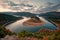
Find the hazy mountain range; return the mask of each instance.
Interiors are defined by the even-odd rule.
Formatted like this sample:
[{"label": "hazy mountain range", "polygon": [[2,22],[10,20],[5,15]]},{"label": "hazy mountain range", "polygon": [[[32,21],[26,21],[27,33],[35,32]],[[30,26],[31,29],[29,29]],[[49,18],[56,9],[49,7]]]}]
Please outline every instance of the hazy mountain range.
[{"label": "hazy mountain range", "polygon": [[34,14],[29,12],[0,12],[0,14],[5,14],[12,15],[16,17],[26,16],[29,17],[38,15],[41,16],[45,16],[50,17],[48,16],[53,17],[51,16],[59,17],[60,16],[60,12],[57,12],[53,11],[55,12],[50,12],[37,14],[38,13]]}]

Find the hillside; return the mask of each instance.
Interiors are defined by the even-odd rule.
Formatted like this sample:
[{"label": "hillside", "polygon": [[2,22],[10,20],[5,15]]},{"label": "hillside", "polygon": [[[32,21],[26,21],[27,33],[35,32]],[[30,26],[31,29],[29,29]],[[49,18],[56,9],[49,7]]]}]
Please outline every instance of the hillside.
[{"label": "hillside", "polygon": [[4,14],[0,14],[0,25],[2,25],[8,22],[15,21],[19,19],[22,19],[22,17],[17,17],[10,15]]}]

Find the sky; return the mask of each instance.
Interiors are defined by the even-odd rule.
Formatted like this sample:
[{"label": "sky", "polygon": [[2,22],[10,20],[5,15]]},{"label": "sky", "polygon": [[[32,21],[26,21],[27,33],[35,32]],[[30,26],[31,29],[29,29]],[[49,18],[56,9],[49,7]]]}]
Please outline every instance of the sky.
[{"label": "sky", "polygon": [[44,13],[53,11],[57,11],[60,12],[60,0],[0,0],[0,12],[26,12],[39,13]]}]

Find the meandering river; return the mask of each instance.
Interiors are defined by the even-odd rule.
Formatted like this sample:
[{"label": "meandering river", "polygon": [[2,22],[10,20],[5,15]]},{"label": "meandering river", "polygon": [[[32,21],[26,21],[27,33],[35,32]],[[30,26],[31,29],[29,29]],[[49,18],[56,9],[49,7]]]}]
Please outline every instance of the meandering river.
[{"label": "meandering river", "polygon": [[38,17],[41,18],[39,19],[45,22],[43,25],[38,26],[34,27],[36,26],[27,26],[23,25],[23,22],[28,20],[32,18],[23,17],[25,18],[20,20],[19,20],[6,26],[6,29],[8,29],[12,31],[12,32],[16,32],[17,33],[23,30],[25,30],[29,32],[36,32],[40,30],[41,29],[46,29],[44,28],[51,30],[55,30],[56,28],[57,27],[42,17]]}]

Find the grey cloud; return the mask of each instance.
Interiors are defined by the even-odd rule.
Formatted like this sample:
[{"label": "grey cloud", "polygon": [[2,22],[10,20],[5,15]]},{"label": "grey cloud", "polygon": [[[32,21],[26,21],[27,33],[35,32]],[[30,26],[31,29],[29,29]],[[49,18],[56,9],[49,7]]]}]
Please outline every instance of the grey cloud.
[{"label": "grey cloud", "polygon": [[[34,8],[32,9],[30,10],[33,10],[35,8],[33,7],[34,5],[35,4],[31,5],[29,2],[29,4],[27,3],[23,3],[25,2],[18,4],[17,4],[12,0],[13,1],[9,0],[3,0],[3,6],[6,6],[5,2],[6,4],[7,2],[7,5],[11,7],[7,8],[13,10],[18,10],[23,9],[20,7],[28,7],[32,8]],[[43,12],[47,12],[54,11],[58,9],[60,9],[60,2],[59,4],[50,2],[47,2],[44,4],[44,2],[42,2],[44,5],[39,8],[37,11],[42,13]],[[39,5],[35,5],[39,7],[40,3]],[[46,8],[41,8],[44,7]],[[54,4],[55,4],[55,5],[54,6]],[[45,6],[46,5],[48,6]],[[52,5],[53,5],[53,6],[52,7]],[[28,10],[29,12],[29,9]],[[40,9],[41,9],[41,10],[40,11]],[[59,0],[59,1],[60,1],[60,0]]]},{"label": "grey cloud", "polygon": [[11,7],[8,9],[16,10],[20,10],[20,8],[18,7]]},{"label": "grey cloud", "polygon": [[57,4],[55,5],[44,8],[38,11],[44,13],[46,12],[57,11],[55,10],[60,9],[60,4]]},{"label": "grey cloud", "polygon": [[9,6],[17,6],[18,4],[13,3],[15,2],[10,1]]}]

